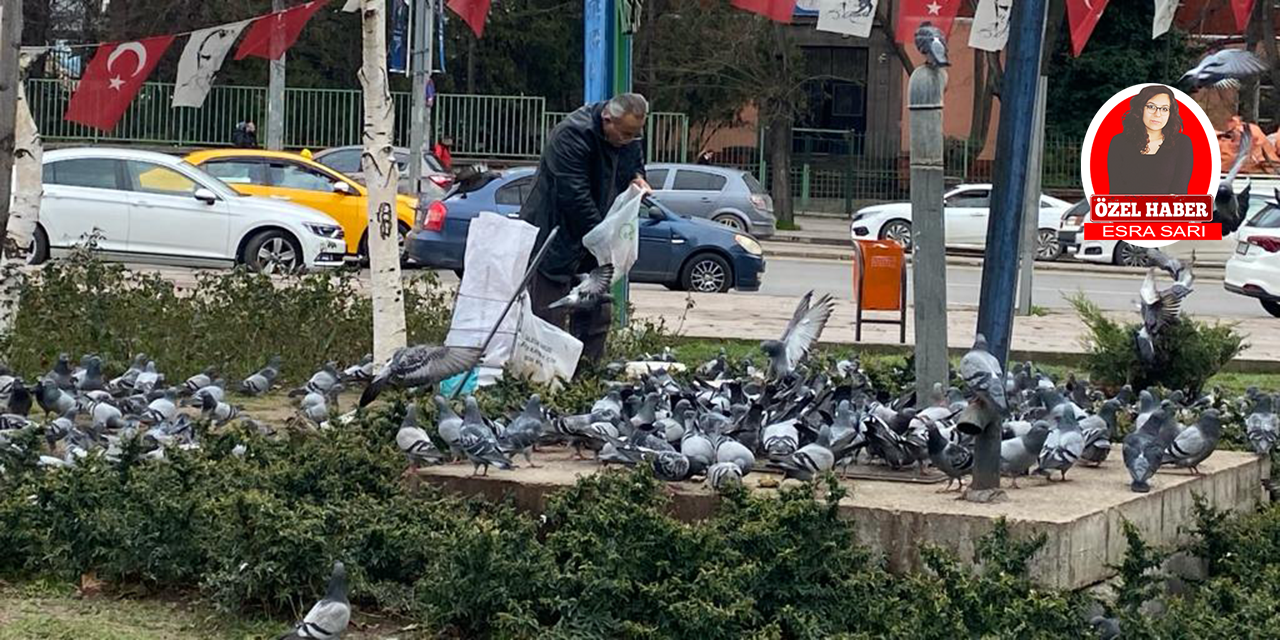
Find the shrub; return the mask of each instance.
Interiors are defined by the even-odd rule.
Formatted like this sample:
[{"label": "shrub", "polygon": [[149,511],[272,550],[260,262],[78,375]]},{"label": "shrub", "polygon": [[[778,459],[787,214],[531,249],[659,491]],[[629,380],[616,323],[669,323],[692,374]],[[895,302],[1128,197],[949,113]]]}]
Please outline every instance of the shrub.
[{"label": "shrub", "polygon": [[1152,386],[1161,386],[1168,389],[1181,389],[1193,396],[1198,395],[1207,381],[1247,347],[1241,335],[1235,331],[1234,324],[1208,324],[1185,316],[1158,335],[1155,340],[1156,362],[1150,365],[1143,363],[1138,355],[1134,338],[1140,323],[1121,323],[1107,317],[1097,305],[1082,295],[1076,295],[1069,300],[1090,332],[1084,343],[1087,350],[1083,364],[1095,384],[1115,388],[1129,383],[1136,389]]}]

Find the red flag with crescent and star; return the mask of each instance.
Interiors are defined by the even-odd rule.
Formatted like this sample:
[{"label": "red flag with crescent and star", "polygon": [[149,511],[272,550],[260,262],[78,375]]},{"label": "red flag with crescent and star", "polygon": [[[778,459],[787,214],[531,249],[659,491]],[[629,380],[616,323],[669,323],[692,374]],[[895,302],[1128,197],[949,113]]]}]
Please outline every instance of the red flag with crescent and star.
[{"label": "red flag with crescent and star", "polygon": [[114,128],[175,37],[168,35],[121,43],[108,43],[100,45],[85,71],[64,115],[64,119],[109,132]]},{"label": "red flag with crescent and star", "polygon": [[944,35],[949,37],[953,22],[961,6],[960,0],[902,0],[899,7],[895,36],[897,43],[909,44],[914,42],[914,34],[921,24],[927,21],[942,31]]}]

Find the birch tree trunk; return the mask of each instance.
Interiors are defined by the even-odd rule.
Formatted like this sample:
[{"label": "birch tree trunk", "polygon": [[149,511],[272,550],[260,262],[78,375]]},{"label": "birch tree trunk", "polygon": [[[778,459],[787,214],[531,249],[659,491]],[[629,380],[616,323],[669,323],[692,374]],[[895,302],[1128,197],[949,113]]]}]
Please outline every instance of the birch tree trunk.
[{"label": "birch tree trunk", "polygon": [[[0,335],[8,333],[16,316],[22,285],[25,278],[23,252],[29,243],[38,212],[41,190],[41,157],[39,137],[23,96],[20,45],[22,18],[20,1],[0,0],[0,36],[5,50],[0,52],[0,117]],[[10,179],[16,167],[16,181]],[[10,193],[14,196],[10,206]]]},{"label": "birch tree trunk", "polygon": [[398,235],[398,222],[395,209],[398,175],[393,156],[392,137],[394,122],[394,112],[388,81],[385,18],[386,0],[363,0],[362,9],[363,41],[363,62],[359,75],[363,90],[364,114],[362,168],[368,190],[368,208],[369,224],[367,233],[372,289],[374,360],[380,364],[386,362],[397,349],[406,345],[406,330]]}]

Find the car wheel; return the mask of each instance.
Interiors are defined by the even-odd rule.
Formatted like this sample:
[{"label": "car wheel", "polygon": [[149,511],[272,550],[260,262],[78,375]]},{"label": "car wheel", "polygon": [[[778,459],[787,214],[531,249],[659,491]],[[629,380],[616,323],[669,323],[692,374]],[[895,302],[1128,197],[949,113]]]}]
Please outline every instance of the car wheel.
[{"label": "car wheel", "polygon": [[1056,261],[1062,254],[1063,250],[1061,245],[1059,244],[1057,231],[1053,229],[1040,229],[1037,236],[1036,259],[1047,261]]},{"label": "car wheel", "polygon": [[719,255],[711,253],[702,253],[694,256],[687,261],[682,271],[681,278],[681,284],[685,290],[706,293],[726,292],[732,287],[732,270],[728,262]]},{"label": "car wheel", "polygon": [[905,250],[910,251],[911,247],[911,224],[904,220],[893,220],[884,224],[880,229],[879,238],[882,240],[892,240],[897,242],[903,246]]},{"label": "car wheel", "polygon": [[1114,251],[1113,263],[1118,266],[1139,267],[1147,266],[1147,257],[1144,249],[1126,242],[1119,241]]},{"label": "car wheel", "polygon": [[50,254],[50,247],[47,233],[42,226],[37,224],[33,232],[32,242],[26,258],[29,265],[38,265],[48,261]]},{"label": "car wheel", "polygon": [[746,226],[742,220],[736,215],[729,213],[723,213],[713,217],[712,221],[720,224],[732,229],[740,231],[746,231]]},{"label": "car wheel", "polygon": [[1261,304],[1266,311],[1274,317],[1280,318],[1280,301],[1268,300],[1260,300]]},{"label": "car wheel", "polygon": [[268,274],[293,273],[301,270],[305,264],[302,250],[296,239],[289,234],[279,230],[268,230],[257,235],[247,244],[242,260],[252,270]]},{"label": "car wheel", "polygon": [[[401,262],[402,266],[408,264],[410,260],[405,249],[407,236],[410,230],[408,226],[402,222],[398,222],[398,251],[401,258]],[[368,233],[367,228],[358,247],[358,254],[362,263],[367,265],[369,261],[368,242]]]}]

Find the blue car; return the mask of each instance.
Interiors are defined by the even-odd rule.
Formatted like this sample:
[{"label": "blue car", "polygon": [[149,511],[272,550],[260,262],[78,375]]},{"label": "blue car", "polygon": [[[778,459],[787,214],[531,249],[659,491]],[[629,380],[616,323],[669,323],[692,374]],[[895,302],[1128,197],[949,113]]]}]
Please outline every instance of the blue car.
[{"label": "blue car", "polygon": [[[681,215],[646,197],[641,215],[639,256],[630,273],[631,282],[662,284],[672,289],[704,292],[757,291],[765,268],[762,247],[751,235],[709,221]],[[535,175],[534,168],[518,168],[507,171],[475,191],[454,194],[431,203],[419,212],[417,224],[406,240],[406,252],[416,263],[429,268],[462,271],[469,224],[481,211],[488,211],[518,219],[521,205],[531,191]]]}]

